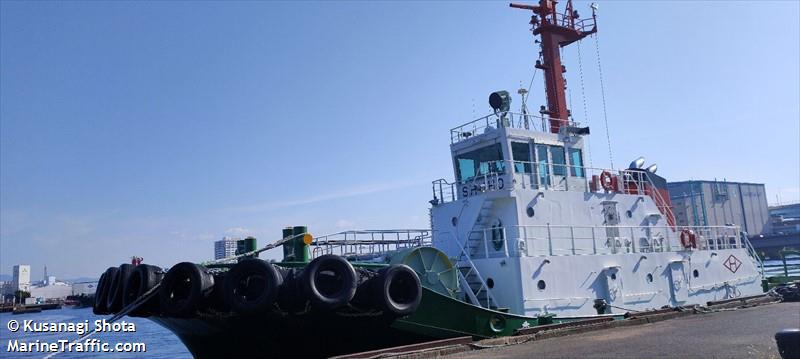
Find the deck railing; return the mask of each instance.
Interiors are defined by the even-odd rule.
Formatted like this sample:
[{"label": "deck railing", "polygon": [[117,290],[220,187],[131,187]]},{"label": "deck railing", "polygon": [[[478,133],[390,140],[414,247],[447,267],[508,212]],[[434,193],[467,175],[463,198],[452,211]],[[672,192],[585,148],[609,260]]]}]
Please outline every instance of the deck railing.
[{"label": "deck railing", "polygon": [[431,240],[430,230],[424,229],[393,229],[391,230],[349,230],[317,237],[312,243],[311,257],[315,258],[326,254],[330,254],[359,259],[367,259],[383,255],[390,252],[405,248],[429,245]]},{"label": "deck railing", "polygon": [[[451,129],[451,144],[491,131],[500,127],[506,127],[544,132],[550,132],[549,122],[551,118],[538,115],[518,113],[514,112],[502,112],[487,115],[458,126]],[[570,126],[579,126],[578,122],[569,122]]]},{"label": "deck railing", "polygon": [[445,179],[432,180],[433,204],[440,204],[454,201],[462,197],[458,191],[466,186],[470,196],[475,192],[485,192],[503,189],[513,189],[518,188],[540,190],[567,191],[605,191],[600,182],[600,176],[605,172],[612,174],[615,179],[609,191],[619,193],[653,195],[659,207],[666,206],[666,202],[657,191],[652,190],[656,187],[646,172],[638,169],[613,170],[600,168],[544,162],[516,161],[498,160],[499,165],[489,166],[491,168],[498,168],[502,170],[480,173],[476,176],[466,180],[450,182]]},{"label": "deck railing", "polygon": [[681,234],[684,229],[692,230],[696,236],[696,248],[690,249],[699,251],[748,248],[749,243],[746,237],[742,237],[738,226],[681,227],[677,229],[670,226],[579,226],[557,225],[525,225],[523,226],[495,227],[473,232],[472,238],[480,238],[473,241],[471,256],[475,258],[568,255],[594,255],[628,253],[675,252],[688,249],[681,243]]}]

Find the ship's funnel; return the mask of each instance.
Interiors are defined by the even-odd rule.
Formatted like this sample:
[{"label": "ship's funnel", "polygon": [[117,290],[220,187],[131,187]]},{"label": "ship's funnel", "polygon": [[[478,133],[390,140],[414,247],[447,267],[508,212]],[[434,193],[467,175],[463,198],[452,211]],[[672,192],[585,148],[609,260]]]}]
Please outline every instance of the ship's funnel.
[{"label": "ship's funnel", "polygon": [[657,164],[654,163],[646,168],[645,170],[648,172],[655,174],[657,170],[658,169]]},{"label": "ship's funnel", "polygon": [[644,165],[645,160],[643,156],[642,158],[641,156],[639,157],[630,163],[629,168],[630,169],[641,169]]}]

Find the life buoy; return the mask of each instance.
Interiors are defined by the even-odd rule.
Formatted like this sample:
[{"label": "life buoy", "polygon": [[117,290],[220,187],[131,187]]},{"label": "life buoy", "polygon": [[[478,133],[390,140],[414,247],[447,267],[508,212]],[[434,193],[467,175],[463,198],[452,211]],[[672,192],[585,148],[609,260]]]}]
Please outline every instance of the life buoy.
[{"label": "life buoy", "polygon": [[682,246],[687,249],[693,248],[697,248],[696,241],[696,235],[692,230],[688,229],[685,229],[681,231],[681,233],[680,238]]},{"label": "life buoy", "polygon": [[603,171],[599,177],[600,183],[603,189],[607,190],[605,191],[610,191],[614,189],[613,183],[613,179],[611,173],[607,171]]}]

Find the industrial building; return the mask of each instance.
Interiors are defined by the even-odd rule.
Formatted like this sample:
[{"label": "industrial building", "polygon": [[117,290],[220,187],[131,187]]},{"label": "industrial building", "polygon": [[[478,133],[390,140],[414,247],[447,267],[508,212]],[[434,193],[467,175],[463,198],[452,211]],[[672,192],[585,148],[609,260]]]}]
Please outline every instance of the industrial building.
[{"label": "industrial building", "polygon": [[770,233],[770,218],[764,184],[737,182],[698,180],[667,183],[667,187],[669,191],[677,226],[713,226],[736,225],[750,237]]},{"label": "industrial building", "polygon": [[800,233],[800,202],[796,203],[771,206],[769,207],[770,223],[772,235],[783,235],[796,234]]},{"label": "industrial building", "polygon": [[42,281],[31,282],[30,275],[30,265],[13,265],[13,277],[12,281],[4,282],[0,282],[0,298],[6,298],[14,295],[14,291],[21,290],[25,291],[31,294],[30,299],[34,302],[43,302],[49,300],[54,300],[63,299],[71,295],[93,295],[96,289],[97,281],[93,280],[73,283],[58,281],[55,276],[48,275],[46,265],[44,268],[44,275]]},{"label": "industrial building", "polygon": [[30,276],[31,270],[30,265],[14,265],[13,268],[12,293],[17,290],[28,291],[30,287]]}]

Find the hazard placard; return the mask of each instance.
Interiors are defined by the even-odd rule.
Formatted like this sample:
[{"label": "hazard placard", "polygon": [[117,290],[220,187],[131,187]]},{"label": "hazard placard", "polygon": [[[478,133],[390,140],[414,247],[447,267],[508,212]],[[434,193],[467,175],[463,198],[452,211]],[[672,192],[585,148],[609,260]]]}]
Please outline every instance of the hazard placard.
[{"label": "hazard placard", "polygon": [[724,266],[732,272],[734,273],[738,270],[742,263],[738,258],[733,255],[730,255],[725,261],[722,266]]}]

